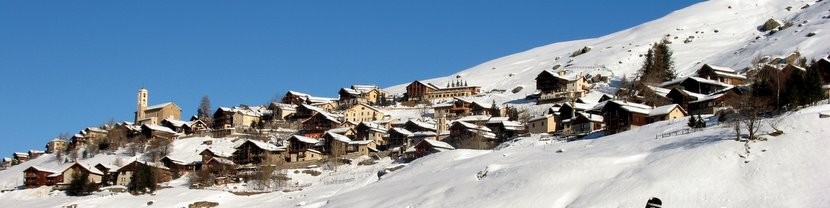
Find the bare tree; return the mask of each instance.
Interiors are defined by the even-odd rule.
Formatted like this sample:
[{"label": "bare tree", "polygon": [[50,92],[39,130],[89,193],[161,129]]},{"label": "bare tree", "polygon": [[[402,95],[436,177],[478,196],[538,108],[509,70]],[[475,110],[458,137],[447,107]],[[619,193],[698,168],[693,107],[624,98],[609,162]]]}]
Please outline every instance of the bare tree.
[{"label": "bare tree", "polygon": [[211,107],[210,99],[209,99],[208,95],[205,95],[201,98],[199,106],[197,110],[197,115],[198,119],[204,122],[208,126],[212,126]]}]

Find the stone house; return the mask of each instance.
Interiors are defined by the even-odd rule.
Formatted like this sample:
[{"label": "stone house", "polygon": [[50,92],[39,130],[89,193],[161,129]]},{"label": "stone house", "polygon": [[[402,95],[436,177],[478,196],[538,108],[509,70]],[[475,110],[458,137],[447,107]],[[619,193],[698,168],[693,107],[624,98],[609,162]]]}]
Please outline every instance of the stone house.
[{"label": "stone house", "polygon": [[543,70],[536,78],[536,87],[540,92],[540,96],[537,103],[554,103],[559,102],[574,101],[584,96],[589,90],[589,86],[585,77],[580,74],[570,74],[565,70],[561,70],[557,72],[553,72],[548,70]]},{"label": "stone house", "polygon": [[528,132],[533,133],[553,133],[558,130],[558,126],[557,117],[553,114],[545,114],[547,115],[537,116],[530,119],[526,125]]},{"label": "stone house", "polygon": [[367,104],[362,103],[358,103],[349,108],[344,111],[344,118],[346,121],[359,122],[375,121],[384,119],[386,116],[384,112],[374,107]]}]

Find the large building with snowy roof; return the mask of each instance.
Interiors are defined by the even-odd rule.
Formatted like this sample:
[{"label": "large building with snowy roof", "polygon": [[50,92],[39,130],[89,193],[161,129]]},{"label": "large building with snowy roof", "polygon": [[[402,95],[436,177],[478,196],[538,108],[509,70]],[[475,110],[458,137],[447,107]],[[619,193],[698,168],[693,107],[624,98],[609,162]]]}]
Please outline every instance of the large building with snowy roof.
[{"label": "large building with snowy roof", "polygon": [[181,120],[181,108],[172,102],[168,102],[156,105],[148,106],[148,101],[149,95],[148,90],[142,87],[138,92],[137,97],[137,110],[135,113],[135,123],[140,125],[143,124],[149,124],[156,125],[160,124],[161,120],[167,119],[169,118],[177,120]]}]

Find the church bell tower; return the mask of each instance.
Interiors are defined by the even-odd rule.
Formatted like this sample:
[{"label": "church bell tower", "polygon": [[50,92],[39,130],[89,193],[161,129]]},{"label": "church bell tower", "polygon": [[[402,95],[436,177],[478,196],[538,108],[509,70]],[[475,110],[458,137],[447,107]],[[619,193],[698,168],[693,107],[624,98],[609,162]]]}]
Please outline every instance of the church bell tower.
[{"label": "church bell tower", "polygon": [[137,125],[139,121],[144,119],[145,117],[145,111],[148,105],[148,90],[147,90],[143,87],[138,91],[137,96],[137,109],[135,117],[135,122]]}]

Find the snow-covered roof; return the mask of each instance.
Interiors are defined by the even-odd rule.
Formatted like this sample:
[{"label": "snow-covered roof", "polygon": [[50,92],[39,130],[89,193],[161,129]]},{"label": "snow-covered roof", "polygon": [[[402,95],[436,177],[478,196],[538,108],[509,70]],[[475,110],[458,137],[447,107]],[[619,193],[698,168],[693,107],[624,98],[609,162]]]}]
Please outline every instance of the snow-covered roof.
[{"label": "snow-covered roof", "polygon": [[471,116],[467,116],[457,119],[456,121],[472,122],[481,121],[487,121],[489,120],[491,116],[487,115],[469,115]]},{"label": "snow-covered roof", "polygon": [[405,129],[401,128],[392,128],[391,131],[394,131],[407,136],[410,136],[415,135],[413,133]]},{"label": "snow-covered roof", "polygon": [[582,101],[583,103],[594,104],[599,103],[602,98],[602,97],[606,96],[612,98],[615,96],[611,95],[597,91],[590,91],[590,92],[586,94],[582,97],[578,99],[578,101]]},{"label": "snow-covered roof", "polygon": [[233,151],[224,151],[220,148],[212,146],[207,148],[206,148],[201,152],[205,152],[205,151],[209,152],[214,155],[220,157],[231,157],[233,153]]},{"label": "snow-covered roof", "polygon": [[491,139],[495,139],[496,137],[496,135],[490,131],[482,130],[471,129],[467,128],[466,131],[474,134],[478,134],[485,138]]},{"label": "snow-covered roof", "polygon": [[210,163],[210,161],[215,161],[221,164],[230,165],[236,165],[232,160],[224,158],[214,157],[209,160],[206,162]]},{"label": "snow-covered roof", "polygon": [[578,116],[584,117],[590,121],[595,122],[602,122],[604,121],[604,117],[603,116],[594,114],[578,112]]},{"label": "snow-covered roof", "polygon": [[612,100],[614,101],[609,101],[619,105],[625,110],[631,112],[648,115],[651,111],[652,107],[645,105],[642,104],[623,101],[617,100]]},{"label": "snow-covered roof", "polygon": [[167,118],[162,121],[166,121],[173,125],[173,126],[181,128],[182,127],[189,126],[193,123],[189,121],[185,121],[169,118]]},{"label": "snow-covered roof", "polygon": [[174,104],[176,103],[171,102],[167,102],[165,103],[149,106],[145,109],[148,110],[152,110],[162,108],[168,105],[173,105],[178,108],[179,107]]},{"label": "snow-covered roof", "polygon": [[339,141],[346,143],[349,143],[353,141],[349,138],[343,135],[335,133],[329,132],[327,132],[326,135],[328,135],[332,138]]},{"label": "snow-covered roof", "polygon": [[158,131],[175,134],[178,133],[174,131],[167,127],[162,126],[153,124],[146,124],[142,125],[145,126],[150,129],[154,131]]},{"label": "snow-covered roof", "polygon": [[300,135],[294,135],[289,138],[289,139],[292,138],[296,139],[301,142],[311,144],[316,144],[320,142],[319,140],[312,138]]},{"label": "snow-covered roof", "polygon": [[413,124],[422,128],[424,128],[435,131],[436,129],[434,124],[432,124],[415,120],[410,120],[407,122],[411,122]]},{"label": "snow-covered roof", "polygon": [[719,66],[707,64],[704,65],[711,67],[710,68],[717,72],[719,71],[720,72],[735,73],[737,73],[737,71],[729,67]]},{"label": "snow-covered roof", "polygon": [[419,132],[414,132],[412,133],[412,137],[433,137],[438,135],[434,132],[430,131],[417,131]]},{"label": "snow-covered roof", "polygon": [[509,119],[509,117],[490,117],[492,118],[488,119],[487,123],[500,123],[504,121],[508,121]]},{"label": "snow-covered roof", "polygon": [[420,142],[425,142],[434,148],[440,148],[450,150],[454,150],[455,148],[451,145],[445,142],[440,141],[431,139],[425,139]]},{"label": "snow-covered roof", "polygon": [[559,75],[559,73],[548,70],[544,70],[543,73],[547,73],[551,75],[556,78],[564,80],[571,82],[578,80],[581,76],[580,74],[572,73],[568,73],[564,75]]},{"label": "snow-covered roof", "polygon": [[245,142],[249,142],[253,144],[259,148],[268,151],[273,151],[271,152],[278,151],[284,151],[284,148],[282,148],[272,144],[256,140],[250,140],[250,139]]},{"label": "snow-covered roof", "polygon": [[344,134],[350,130],[352,129],[348,127],[342,127],[340,128],[336,128],[330,129],[326,132],[330,132],[340,134]]},{"label": "snow-covered roof", "polygon": [[76,165],[77,165],[83,169],[87,170],[88,171],[93,174],[100,175],[104,175],[101,171],[96,168],[91,168],[88,166],[76,161],[76,162],[71,164],[67,164],[62,167],[59,172],[55,172],[47,177],[53,177],[58,176],[62,174],[68,170],[70,168]]},{"label": "snow-covered roof", "polygon": [[667,95],[671,90],[671,89],[664,88],[660,87],[652,86],[648,85],[647,88],[648,88],[657,94],[661,96],[666,97]]},{"label": "snow-covered roof", "polygon": [[453,125],[456,123],[463,126],[464,128],[472,130],[478,130],[486,132],[492,132],[492,130],[491,129],[484,126],[480,126],[470,123],[462,121],[455,121]]},{"label": "snow-covered roof", "polygon": [[574,104],[568,103],[564,103],[563,106],[567,105],[574,109],[582,111],[589,110],[593,108],[596,104],[594,103],[589,104],[587,103],[572,103]]},{"label": "snow-covered roof", "polygon": [[693,92],[685,90],[683,90],[679,88],[674,88],[673,91],[677,91],[685,95],[693,97],[697,99],[697,100],[702,99],[706,97],[707,97],[707,95]]},{"label": "snow-covered roof", "polygon": [[502,124],[506,130],[510,130],[514,131],[519,130],[524,130],[525,128],[525,127],[521,122],[515,121],[502,121]]},{"label": "snow-covered roof", "polygon": [[305,97],[310,96],[309,94],[293,91],[290,90],[286,93],[288,94],[297,96],[301,97]]},{"label": "snow-covered roof", "polygon": [[57,172],[57,171],[51,169],[45,168],[38,166],[30,166],[30,167],[26,169],[30,169],[29,168],[34,169],[38,171],[45,172],[53,173],[53,174]]},{"label": "snow-covered roof", "polygon": [[715,74],[719,76],[732,78],[743,79],[747,79],[747,77],[743,75],[732,73],[723,72],[719,71],[715,71]]},{"label": "snow-covered roof", "polygon": [[109,131],[105,130],[104,130],[100,128],[96,127],[88,127],[84,129],[84,131],[89,132],[106,133]]},{"label": "snow-covered roof", "polygon": [[108,163],[99,163],[95,166],[101,165],[99,166],[102,166],[107,169],[108,169],[109,172],[118,172],[116,171],[120,168],[116,166]]},{"label": "snow-covered roof", "polygon": [[547,115],[536,116],[529,119],[528,122],[534,122],[540,120],[546,119],[551,117],[554,115],[549,114],[545,114]]},{"label": "snow-covered roof", "polygon": [[653,109],[648,113],[648,116],[654,116],[665,115],[669,113],[676,108],[677,108],[680,106],[676,104],[670,104],[668,105],[660,106]]}]

